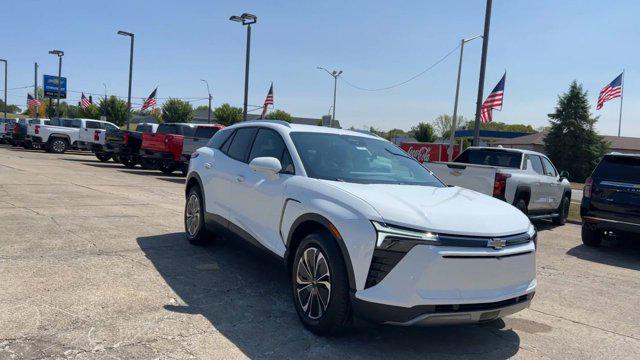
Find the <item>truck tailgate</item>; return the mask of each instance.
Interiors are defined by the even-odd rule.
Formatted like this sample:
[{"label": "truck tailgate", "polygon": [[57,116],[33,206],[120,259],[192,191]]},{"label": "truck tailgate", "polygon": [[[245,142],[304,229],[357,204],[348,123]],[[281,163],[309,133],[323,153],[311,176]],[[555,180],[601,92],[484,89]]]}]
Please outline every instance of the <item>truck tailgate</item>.
[{"label": "truck tailgate", "polygon": [[170,152],[167,148],[165,140],[166,134],[154,133],[144,133],[142,139],[142,149],[149,150],[159,151],[164,152]]},{"label": "truck tailgate", "polygon": [[484,194],[491,195],[493,194],[494,185],[497,168],[491,166],[457,163],[431,162],[426,165],[435,175],[447,185],[457,186],[473,190]]}]

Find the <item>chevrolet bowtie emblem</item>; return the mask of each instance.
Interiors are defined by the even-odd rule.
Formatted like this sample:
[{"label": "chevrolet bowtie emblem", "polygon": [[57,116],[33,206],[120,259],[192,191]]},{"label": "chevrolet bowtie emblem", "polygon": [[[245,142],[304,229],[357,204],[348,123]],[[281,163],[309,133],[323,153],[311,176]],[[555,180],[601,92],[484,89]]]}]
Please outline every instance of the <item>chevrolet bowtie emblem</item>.
[{"label": "chevrolet bowtie emblem", "polygon": [[506,246],[506,240],[502,239],[498,239],[492,238],[494,239],[490,239],[487,244],[487,247],[492,247],[492,248],[497,250],[501,249]]}]

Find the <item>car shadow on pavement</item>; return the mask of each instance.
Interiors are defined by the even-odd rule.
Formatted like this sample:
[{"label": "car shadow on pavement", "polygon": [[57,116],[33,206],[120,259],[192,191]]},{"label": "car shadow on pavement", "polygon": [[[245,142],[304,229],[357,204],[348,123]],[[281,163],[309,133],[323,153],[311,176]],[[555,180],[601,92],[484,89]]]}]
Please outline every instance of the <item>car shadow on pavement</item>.
[{"label": "car shadow on pavement", "polygon": [[174,177],[170,178],[162,177],[157,177],[157,179],[169,182],[180,184],[184,184],[186,179],[183,177]]},{"label": "car shadow on pavement", "polygon": [[175,172],[171,174],[164,174],[159,170],[150,169],[146,170],[142,169],[138,170],[134,169],[121,169],[117,171],[120,171],[126,173],[137,175],[142,175],[161,176],[179,178],[182,176],[177,172]]},{"label": "car shadow on pavement", "polygon": [[599,247],[590,247],[583,244],[579,245],[568,250],[567,255],[573,256],[583,260],[619,267],[640,271],[640,243],[630,237],[620,237],[622,238],[605,239]]},{"label": "car shadow on pavement", "polygon": [[136,239],[139,246],[171,289],[179,298],[178,305],[166,304],[163,309],[173,312],[200,315],[206,318],[216,330],[230,341],[249,358],[353,358],[440,358],[444,357],[497,359],[511,357],[518,352],[520,343],[518,334],[506,326],[502,320],[483,325],[440,327],[398,327],[378,325],[358,321],[355,328],[340,337],[318,337],[304,329],[298,318],[292,303],[287,272],[280,262],[244,244],[231,240],[219,239],[213,244],[202,247],[193,246],[186,241],[183,233],[171,233],[141,238]]}]

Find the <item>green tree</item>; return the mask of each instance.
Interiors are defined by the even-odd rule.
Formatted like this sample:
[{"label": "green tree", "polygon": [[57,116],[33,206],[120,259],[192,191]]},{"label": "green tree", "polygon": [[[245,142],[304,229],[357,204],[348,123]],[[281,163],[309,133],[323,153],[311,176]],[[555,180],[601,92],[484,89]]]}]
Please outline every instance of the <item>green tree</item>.
[{"label": "green tree", "polygon": [[[437,116],[434,120],[432,124],[436,135],[442,138],[448,139],[450,135],[452,124],[452,116],[445,114]],[[456,127],[463,125],[466,121],[463,116],[459,115],[456,122]]]},{"label": "green tree", "polygon": [[434,129],[432,125],[428,123],[421,122],[416,126],[412,127],[411,132],[418,142],[435,142],[436,138]]},{"label": "green tree", "polygon": [[169,98],[162,106],[162,118],[165,123],[187,123],[193,121],[194,112],[193,108],[191,104],[185,101],[178,99],[173,98]]},{"label": "green tree", "polygon": [[79,116],[79,117],[83,118],[94,119],[99,119],[102,114],[99,108],[94,104],[92,104],[84,110],[81,106],[78,110]]},{"label": "green tree", "polygon": [[383,138],[387,138],[386,137],[387,134],[383,131],[379,129],[372,126],[369,127],[369,132],[373,133],[374,134]]},{"label": "green tree", "polygon": [[99,110],[100,114],[104,114],[106,112],[107,121],[111,122],[119,126],[125,125],[128,115],[128,110],[126,101],[120,99],[115,96],[111,96],[105,102],[105,98],[101,98],[99,104]]},{"label": "green tree", "polygon": [[393,129],[392,129],[387,132],[386,133],[384,137],[388,140],[391,140],[396,137],[407,136],[407,134],[404,130],[395,128]]},{"label": "green tree", "polygon": [[280,120],[285,121],[291,123],[292,119],[292,116],[288,113],[282,110],[276,110],[278,109],[275,110],[270,112],[266,115],[266,119],[276,120]]},{"label": "green tree", "polygon": [[208,105],[200,105],[195,108],[195,111],[207,111],[208,109]]},{"label": "green tree", "polygon": [[593,117],[589,110],[590,106],[588,101],[587,94],[583,87],[574,80],[566,93],[560,95],[554,113],[548,115],[550,124],[550,128],[545,138],[545,146],[546,152],[551,160],[559,169],[568,171],[572,181],[583,182],[590,174],[607,150],[608,145],[604,138],[596,133],[594,126],[599,118]]},{"label": "green tree", "polygon": [[[480,123],[481,130],[511,131],[512,132],[536,133],[536,130],[531,125],[519,124],[508,124],[500,122],[494,122],[494,121],[484,124]],[[469,120],[466,125],[468,129],[475,129],[475,120]]]},{"label": "green tree", "polygon": [[243,120],[243,110],[238,107],[234,107],[227,103],[225,103],[216,108],[213,112],[213,115],[217,121],[219,123],[223,125],[228,126]]},{"label": "green tree", "polygon": [[0,101],[0,112],[4,113],[6,107],[6,112],[9,113],[16,114],[21,112],[21,108],[16,105],[10,104],[7,106],[1,98]]}]

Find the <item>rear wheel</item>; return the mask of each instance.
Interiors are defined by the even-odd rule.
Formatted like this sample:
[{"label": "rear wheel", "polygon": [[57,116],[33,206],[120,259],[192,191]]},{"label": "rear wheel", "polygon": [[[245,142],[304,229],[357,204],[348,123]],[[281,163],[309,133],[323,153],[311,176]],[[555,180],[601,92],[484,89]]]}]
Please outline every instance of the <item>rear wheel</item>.
[{"label": "rear wheel", "polygon": [[161,161],[159,165],[159,168],[162,173],[167,174],[171,174],[175,171],[177,167],[177,163],[175,161],[169,160],[167,161]]},{"label": "rear wheel", "polygon": [[55,138],[51,140],[50,141],[49,148],[51,152],[60,154],[65,152],[68,150],[69,146],[68,142],[66,139],[62,138]]},{"label": "rear wheel", "polygon": [[292,288],[295,308],[301,321],[306,328],[317,335],[327,335],[340,333],[350,326],[353,318],[349,293],[348,277],[344,261],[336,243],[328,234],[320,233],[312,233],[304,238],[296,251],[291,270]]},{"label": "rear wheel", "polygon": [[134,168],[138,162],[138,160],[136,157],[130,156],[121,156],[120,158],[120,162],[126,167],[132,169],[130,168]]},{"label": "rear wheel", "polygon": [[142,158],[140,161],[141,167],[146,170],[154,170],[158,168],[158,161],[154,159]]},{"label": "rear wheel", "polygon": [[516,208],[526,215],[528,211],[527,204],[525,200],[521,198],[519,199],[518,199],[514,205]]},{"label": "rear wheel", "polygon": [[603,239],[604,233],[603,231],[596,228],[592,225],[584,223],[582,226],[582,230],[581,235],[583,243],[588,246],[596,247],[600,245]]},{"label": "rear wheel", "polygon": [[203,245],[211,241],[212,235],[207,229],[204,220],[204,203],[202,199],[201,191],[198,186],[193,186],[189,191],[186,198],[184,216],[185,232],[187,240],[192,244],[197,245]]},{"label": "rear wheel", "polygon": [[110,160],[112,156],[108,153],[95,153],[96,157],[102,162],[106,162]]},{"label": "rear wheel", "polygon": [[33,147],[31,142],[24,142],[23,144],[23,148],[28,149],[32,149]]},{"label": "rear wheel", "polygon": [[552,220],[555,225],[564,225],[566,222],[568,217],[570,206],[570,202],[569,198],[565,196],[562,200],[557,211],[558,212],[558,216],[553,218]]}]

